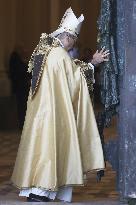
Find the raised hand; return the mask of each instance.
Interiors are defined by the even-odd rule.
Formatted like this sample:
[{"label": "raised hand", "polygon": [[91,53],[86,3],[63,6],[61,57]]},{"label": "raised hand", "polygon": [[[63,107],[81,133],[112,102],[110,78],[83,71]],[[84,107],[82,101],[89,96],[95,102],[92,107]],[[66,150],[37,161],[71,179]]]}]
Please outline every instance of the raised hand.
[{"label": "raised hand", "polygon": [[104,47],[99,51],[97,50],[93,56],[93,58],[91,62],[93,65],[97,65],[103,62],[105,62],[109,61],[109,54],[110,56],[109,50],[105,50],[105,47]]}]

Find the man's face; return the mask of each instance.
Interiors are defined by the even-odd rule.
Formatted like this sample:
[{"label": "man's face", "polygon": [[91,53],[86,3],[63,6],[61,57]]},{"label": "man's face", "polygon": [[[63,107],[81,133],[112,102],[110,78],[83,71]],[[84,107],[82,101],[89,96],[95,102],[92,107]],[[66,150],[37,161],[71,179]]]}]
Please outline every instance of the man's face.
[{"label": "man's face", "polygon": [[72,49],[74,46],[76,42],[77,38],[71,35],[68,35],[67,38],[67,44],[68,50]]}]

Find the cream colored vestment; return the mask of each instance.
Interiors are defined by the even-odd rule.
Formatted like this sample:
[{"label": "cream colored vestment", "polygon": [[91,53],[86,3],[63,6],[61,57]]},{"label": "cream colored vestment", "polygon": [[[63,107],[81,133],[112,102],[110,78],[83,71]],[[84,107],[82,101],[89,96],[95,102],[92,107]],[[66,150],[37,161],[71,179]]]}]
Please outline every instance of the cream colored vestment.
[{"label": "cream colored vestment", "polygon": [[31,98],[31,91],[28,99],[26,116],[20,144],[14,169],[12,177],[12,182],[19,188],[23,188],[38,187],[46,190],[57,191],[59,187],[70,185],[84,185],[83,173],[93,170],[104,169],[104,161],[102,147],[100,138],[97,127],[93,109],[86,81],[80,70],[81,68],[72,61],[66,51],[62,47],[58,47],[52,49],[48,56],[42,75],[37,92],[33,98]]}]

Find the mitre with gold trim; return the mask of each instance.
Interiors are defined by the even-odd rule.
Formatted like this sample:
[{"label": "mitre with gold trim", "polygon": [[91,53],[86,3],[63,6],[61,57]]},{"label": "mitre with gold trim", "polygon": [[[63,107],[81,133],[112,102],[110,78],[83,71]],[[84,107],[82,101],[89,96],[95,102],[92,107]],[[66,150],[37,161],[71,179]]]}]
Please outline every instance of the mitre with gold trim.
[{"label": "mitre with gold trim", "polygon": [[69,10],[68,8],[65,13],[57,30],[50,34],[53,38],[54,37],[64,32],[67,32],[77,37],[79,36],[77,35],[79,35],[82,23],[84,21],[84,17],[82,13],[81,15],[78,19],[71,8],[70,6]]}]

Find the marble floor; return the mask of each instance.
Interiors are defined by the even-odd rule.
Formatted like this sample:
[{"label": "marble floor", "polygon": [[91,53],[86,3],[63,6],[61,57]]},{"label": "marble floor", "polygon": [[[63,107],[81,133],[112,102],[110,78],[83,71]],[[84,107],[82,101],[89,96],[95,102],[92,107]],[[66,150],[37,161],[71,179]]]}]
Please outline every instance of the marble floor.
[{"label": "marble floor", "polygon": [[[18,190],[12,186],[11,182],[10,181],[10,177],[12,172],[20,138],[20,132],[16,130],[12,131],[1,131],[0,134],[0,205],[4,204],[8,205],[9,204],[27,204],[25,198],[22,198],[18,197]],[[86,186],[82,187],[78,187],[74,188],[73,198],[73,202],[71,203],[78,204],[87,204],[98,205],[96,204],[104,205],[108,204],[112,205],[116,204],[115,205],[119,204],[118,199],[118,194],[116,191],[116,173],[112,170],[111,165],[107,163],[105,174],[105,177],[102,178],[101,182],[98,183],[96,180],[96,175],[94,174],[89,174],[89,180]],[[110,139],[115,138],[116,134],[116,130],[115,128],[116,126],[115,119],[113,119],[113,124],[111,128],[106,130],[105,131],[105,140],[108,141],[110,135]],[[51,204],[62,204],[59,202],[55,202],[53,203],[48,203]],[[30,201],[29,204],[31,204]]]}]

